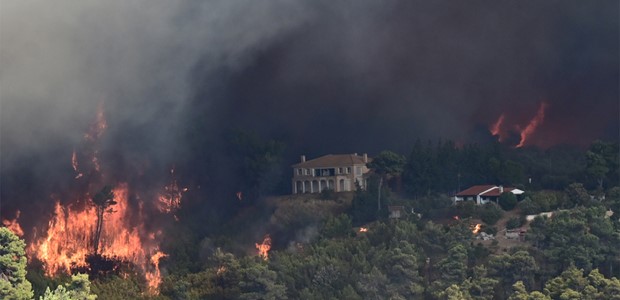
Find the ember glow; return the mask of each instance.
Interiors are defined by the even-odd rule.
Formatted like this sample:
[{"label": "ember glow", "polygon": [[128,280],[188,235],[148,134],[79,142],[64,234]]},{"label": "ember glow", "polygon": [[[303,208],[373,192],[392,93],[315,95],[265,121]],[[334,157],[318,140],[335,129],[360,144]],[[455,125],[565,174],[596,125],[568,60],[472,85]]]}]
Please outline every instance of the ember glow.
[{"label": "ember glow", "polygon": [[271,248],[271,243],[272,243],[270,235],[266,234],[261,244],[257,243],[256,242],[255,246],[258,251],[258,255],[265,260],[269,259],[268,258],[268,253]]},{"label": "ember glow", "polygon": [[159,196],[158,208],[161,212],[168,213],[175,211],[180,207],[183,194],[188,191],[188,188],[179,188],[178,184],[174,176],[174,167],[170,171],[172,179],[170,183],[164,187],[164,190]]},{"label": "ember glow", "polygon": [[359,232],[367,232],[368,230],[368,229],[364,227],[360,227]]},{"label": "ember glow", "polygon": [[481,223],[480,225],[479,223],[475,225],[472,231],[473,234],[476,234],[480,232],[481,228]]},{"label": "ember glow", "polygon": [[537,113],[534,118],[532,118],[526,127],[522,130],[520,135],[521,137],[520,143],[515,147],[519,148],[527,144],[529,138],[542,123],[544,121],[545,113],[547,106],[546,102],[542,102],[539,107]]},{"label": "ember glow", "polygon": [[10,230],[15,234],[20,237],[21,237],[25,234],[18,221],[20,215],[20,213],[19,209],[16,213],[16,217],[12,220],[7,220],[9,219],[2,220],[2,224]]}]

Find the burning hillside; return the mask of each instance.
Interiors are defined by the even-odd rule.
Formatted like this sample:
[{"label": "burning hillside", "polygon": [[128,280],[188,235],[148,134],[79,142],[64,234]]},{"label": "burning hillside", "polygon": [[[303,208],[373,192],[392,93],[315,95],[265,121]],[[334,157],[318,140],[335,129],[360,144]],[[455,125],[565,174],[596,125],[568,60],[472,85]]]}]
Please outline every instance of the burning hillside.
[{"label": "burning hillside", "polygon": [[533,144],[532,137],[536,131],[544,122],[546,111],[549,105],[543,101],[540,104],[534,117],[530,119],[528,123],[524,126],[520,124],[511,124],[506,121],[506,113],[502,113],[499,117],[489,128],[490,133],[497,138],[500,143],[507,142],[512,135],[518,135],[519,139],[514,148],[521,148],[521,147]]},{"label": "burning hillside", "polygon": [[[84,137],[82,151],[73,151],[70,162],[75,174],[75,189],[64,193],[71,198],[66,200],[55,194],[51,196],[55,203],[46,225],[34,228],[28,242],[27,252],[29,257],[41,261],[46,275],[53,276],[61,273],[88,272],[92,274],[112,272],[116,273],[137,272],[143,276],[151,293],[156,293],[161,282],[160,260],[167,255],[158,249],[163,231],[152,225],[147,226],[147,221],[159,218],[179,208],[183,194],[188,188],[180,188],[174,176],[174,169],[171,170],[172,179],[171,183],[148,194],[159,194],[153,199],[141,199],[139,190],[135,190],[126,182],[115,180],[106,174],[104,162],[100,160],[98,146],[107,126],[101,106],[96,121]],[[16,220],[4,220],[3,224],[22,236],[24,234]]]}]

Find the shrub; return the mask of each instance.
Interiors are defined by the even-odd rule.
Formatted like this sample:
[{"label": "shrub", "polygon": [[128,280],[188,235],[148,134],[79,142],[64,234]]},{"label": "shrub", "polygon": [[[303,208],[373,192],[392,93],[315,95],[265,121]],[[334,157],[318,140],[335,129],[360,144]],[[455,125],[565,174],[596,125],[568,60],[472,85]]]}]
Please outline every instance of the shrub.
[{"label": "shrub", "polygon": [[541,212],[541,210],[540,206],[531,199],[530,198],[526,198],[518,204],[522,214],[524,215],[528,215],[537,214]]},{"label": "shrub", "polygon": [[517,199],[515,195],[513,193],[509,192],[505,192],[500,195],[498,202],[502,209],[506,211],[510,211],[510,210],[514,209],[517,204]]},{"label": "shrub", "polygon": [[493,225],[502,217],[503,213],[502,209],[497,205],[494,203],[488,203],[483,205],[480,209],[480,219],[488,225]]},{"label": "shrub", "polygon": [[514,217],[509,219],[506,224],[506,229],[514,229],[522,226],[523,223],[521,218]]}]

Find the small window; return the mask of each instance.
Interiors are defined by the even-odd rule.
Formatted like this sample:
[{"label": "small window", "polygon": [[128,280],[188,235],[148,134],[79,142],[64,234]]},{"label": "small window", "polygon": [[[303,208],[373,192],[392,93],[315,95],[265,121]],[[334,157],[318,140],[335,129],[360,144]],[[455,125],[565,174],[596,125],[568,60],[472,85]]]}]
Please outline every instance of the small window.
[{"label": "small window", "polygon": [[343,174],[343,168],[339,168],[338,170],[338,174]]},{"label": "small window", "polygon": [[303,174],[302,169],[297,169],[297,175],[302,175]]},{"label": "small window", "polygon": [[346,172],[348,174],[352,173],[351,172],[351,167],[347,167]]}]

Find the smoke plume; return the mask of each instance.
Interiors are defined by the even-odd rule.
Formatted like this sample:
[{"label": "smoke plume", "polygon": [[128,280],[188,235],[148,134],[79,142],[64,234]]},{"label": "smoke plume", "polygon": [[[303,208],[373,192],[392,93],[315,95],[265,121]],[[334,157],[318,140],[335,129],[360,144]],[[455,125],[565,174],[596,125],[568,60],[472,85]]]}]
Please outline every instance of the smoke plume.
[{"label": "smoke plume", "polygon": [[[235,128],[253,130],[265,137],[286,141],[290,160],[300,154],[316,155],[339,152],[370,152],[390,149],[406,153],[415,139],[453,139],[461,142],[482,141],[492,138],[487,129],[505,113],[504,126],[525,128],[543,100],[548,106],[544,121],[528,138],[528,144],[546,147],[560,143],[586,145],[596,138],[618,138],[619,12],[616,1],[547,1],[525,2],[469,1],[457,4],[451,1],[252,1],[248,0],[178,1],[74,1],[6,0],[0,10],[0,109],[2,206],[12,213],[24,202],[47,203],[50,191],[67,188],[66,178],[72,178],[71,154],[96,116],[98,106],[103,106],[110,127],[102,139],[101,154],[116,177],[128,181],[157,181],[167,178],[171,164],[186,162],[177,172],[199,174],[212,167],[223,173],[203,175],[196,183],[221,184],[230,179],[222,162],[226,162],[225,134]],[[204,159],[205,154],[223,159]]]}]

